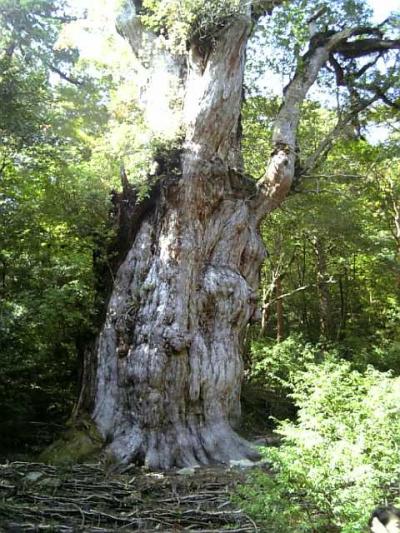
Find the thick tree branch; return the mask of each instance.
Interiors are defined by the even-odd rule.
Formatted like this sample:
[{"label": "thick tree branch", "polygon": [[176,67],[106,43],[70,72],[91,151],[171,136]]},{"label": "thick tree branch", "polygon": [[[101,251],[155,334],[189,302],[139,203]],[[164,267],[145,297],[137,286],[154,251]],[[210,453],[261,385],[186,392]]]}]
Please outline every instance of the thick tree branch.
[{"label": "thick tree branch", "polygon": [[372,54],[373,53],[377,53],[395,49],[400,49],[400,40],[377,39],[371,38],[369,39],[362,39],[349,42],[343,41],[338,43],[335,48],[334,51],[346,58],[357,58]]},{"label": "thick tree branch", "polygon": [[345,85],[345,75],[343,67],[340,64],[336,59],[333,53],[330,53],[329,58],[329,63],[333,68],[335,74],[337,86],[341,86]]},{"label": "thick tree branch", "polygon": [[273,133],[273,142],[277,144],[285,144],[295,151],[297,128],[300,116],[300,107],[303,102],[310,87],[314,84],[321,69],[327,61],[333,51],[336,51],[339,45],[362,30],[359,28],[351,28],[332,34],[328,32],[324,34],[319,34],[313,37],[310,42],[310,47],[306,54],[302,57],[294,77],[285,90],[284,95],[284,101],[278,114]]},{"label": "thick tree branch", "polygon": [[[297,126],[299,122],[301,106],[309,90],[316,80],[321,69],[329,59],[335,71],[337,80],[341,84],[347,85],[351,82],[346,79],[346,73],[334,56],[335,52],[346,58],[355,58],[374,53],[381,54],[391,49],[400,49],[400,40],[384,40],[380,28],[361,27],[349,28],[339,32],[329,31],[315,34],[311,37],[309,49],[301,59],[293,78],[284,91],[284,98],[275,123],[272,138],[274,147],[271,159],[265,174],[258,183],[259,190],[264,197],[264,201],[259,209],[261,217],[279,206],[290,190],[295,172]],[[306,164],[305,172],[312,170],[321,156],[329,149],[333,141],[339,134],[345,125],[356,118],[359,112],[378,99],[377,92],[371,100],[363,101],[353,94],[353,105],[351,111],[345,118],[340,120],[333,130],[321,144]],[[363,35],[373,35],[373,38],[367,38],[349,42],[349,39]],[[372,61],[369,65],[358,72],[357,77],[365,73],[367,69],[376,62]]]},{"label": "thick tree branch", "polygon": [[264,199],[259,209],[260,217],[273,210],[279,206],[288,193],[291,187],[295,171],[297,129],[300,118],[300,112],[301,106],[309,90],[316,80],[321,69],[328,60],[331,53],[339,43],[351,37],[357,29],[352,28],[333,34],[329,32],[322,37],[318,35],[312,37],[309,49],[300,61],[294,76],[284,92],[284,99],[276,120],[272,137],[274,147],[271,159],[265,174],[257,184]]},{"label": "thick tree branch", "polygon": [[306,22],[308,26],[310,35],[312,38],[317,32],[317,20],[321,17],[328,11],[328,7],[325,5],[318,9],[317,12],[312,15],[308,18]]}]

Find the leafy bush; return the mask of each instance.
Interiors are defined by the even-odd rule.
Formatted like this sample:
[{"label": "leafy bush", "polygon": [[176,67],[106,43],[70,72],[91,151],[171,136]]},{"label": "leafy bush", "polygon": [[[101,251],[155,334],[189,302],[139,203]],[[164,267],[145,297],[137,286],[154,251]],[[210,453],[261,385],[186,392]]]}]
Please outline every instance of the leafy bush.
[{"label": "leafy bush", "polygon": [[355,364],[358,366],[369,364],[382,371],[386,371],[391,370],[396,375],[400,375],[400,341],[386,338],[382,338],[380,342],[371,346],[362,349],[359,353],[360,355],[355,357]]},{"label": "leafy bush", "polygon": [[299,410],[297,422],[284,421],[279,424],[278,432],[283,436],[283,445],[278,449],[264,449],[265,456],[274,466],[277,474],[272,477],[260,473],[255,476],[250,485],[241,489],[240,497],[247,511],[268,520],[269,530],[278,532],[323,531],[341,531],[345,533],[364,532],[370,510],[383,501],[390,500],[390,487],[400,480],[400,378],[393,378],[390,373],[382,373],[370,367],[363,373],[353,370],[348,362],[330,360],[321,364],[309,363],[305,371],[298,372],[293,382],[292,396]]},{"label": "leafy bush", "polygon": [[251,348],[251,354],[252,366],[249,377],[252,380],[262,385],[266,389],[278,392],[285,392],[289,389],[296,374],[300,371],[305,370],[307,364],[313,362],[317,362],[331,355],[320,346],[309,343],[303,341],[302,337],[297,335],[293,335],[279,343],[272,343],[262,340],[253,341]]}]

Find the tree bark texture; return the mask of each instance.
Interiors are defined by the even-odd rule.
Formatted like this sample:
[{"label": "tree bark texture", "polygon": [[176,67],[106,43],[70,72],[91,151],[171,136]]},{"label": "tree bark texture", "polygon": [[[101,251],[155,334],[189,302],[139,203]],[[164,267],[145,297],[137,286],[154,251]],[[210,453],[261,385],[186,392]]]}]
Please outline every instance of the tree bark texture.
[{"label": "tree bark texture", "polygon": [[[186,57],[175,56],[163,45],[162,36],[151,35],[140,25],[133,2],[120,22],[120,30],[129,40],[136,56],[143,85],[141,103],[149,126],[159,135],[164,126],[154,122],[156,103],[160,103],[159,117],[173,108],[170,98],[180,101],[165,133],[185,131],[176,175],[161,177],[148,208],[132,212],[133,226],[126,233],[128,251],[117,271],[104,325],[97,340],[94,364],[87,365],[90,375],[85,379],[79,409],[89,410],[112,455],[120,462],[138,461],[154,469],[219,462],[226,463],[231,459],[256,458],[258,453],[232,429],[240,415],[240,391],[242,374],[241,343],[246,325],[255,312],[260,269],[265,253],[258,229],[262,218],[281,203],[290,189],[294,172],[295,139],[301,103],[329,54],[330,40],[314,50],[287,89],[274,134],[274,149],[265,176],[257,185],[241,174],[240,135],[240,112],[246,44],[252,23],[250,13],[234,17],[221,28],[207,48],[193,42]],[[164,85],[160,85],[160,73],[164,73]]]},{"label": "tree bark texture", "polygon": [[[187,89],[181,111],[186,133],[177,179],[162,179],[153,208],[144,213],[139,222],[128,253],[117,271],[104,325],[98,339],[96,380],[92,389],[92,417],[114,457],[121,462],[139,461],[155,469],[258,457],[257,452],[231,429],[240,416],[240,391],[243,366],[240,351],[244,329],[255,310],[259,268],[264,256],[264,248],[258,233],[259,218],[254,208],[258,192],[254,183],[244,178],[237,169],[241,167],[239,125],[245,50],[251,20],[244,16],[236,19],[219,37],[207,60],[193,44],[188,56],[188,67],[183,69],[181,61],[163,52],[168,71],[182,76],[178,83]],[[131,42],[137,43],[137,24],[132,19],[127,31]],[[149,65],[149,80],[156,69]]]}]

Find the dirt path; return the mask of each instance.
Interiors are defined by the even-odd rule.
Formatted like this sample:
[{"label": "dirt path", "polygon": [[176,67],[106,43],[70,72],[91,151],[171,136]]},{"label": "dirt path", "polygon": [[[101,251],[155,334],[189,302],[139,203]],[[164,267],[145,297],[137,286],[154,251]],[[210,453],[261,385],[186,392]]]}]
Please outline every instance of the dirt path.
[{"label": "dirt path", "polygon": [[212,468],[163,473],[151,473],[131,465],[120,472],[105,471],[103,465],[78,465],[62,468],[37,463],[13,462],[0,466],[0,531],[11,532],[37,532],[46,531],[67,533],[84,532],[135,531],[168,533],[181,531],[210,532],[223,531],[238,532],[256,532],[261,530],[251,519],[231,503],[230,496],[236,485],[244,481],[246,473],[235,469]]}]

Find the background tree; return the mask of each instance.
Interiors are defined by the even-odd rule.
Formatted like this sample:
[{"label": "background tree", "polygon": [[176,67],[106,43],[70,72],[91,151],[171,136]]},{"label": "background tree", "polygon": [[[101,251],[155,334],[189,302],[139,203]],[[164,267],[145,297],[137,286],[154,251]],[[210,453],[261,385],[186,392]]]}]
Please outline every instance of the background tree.
[{"label": "background tree", "polygon": [[77,361],[76,353],[79,340],[92,327],[95,297],[92,255],[100,234],[105,234],[108,211],[108,187],[95,178],[89,164],[93,138],[98,135],[107,116],[106,108],[101,103],[105,88],[100,79],[95,86],[88,76],[77,74],[77,51],[62,52],[55,47],[63,24],[75,19],[65,13],[64,3],[40,1],[25,2],[3,1],[0,7],[0,107],[0,180],[1,184],[0,201],[0,352],[2,370],[0,388],[2,446],[11,447],[23,443],[28,444],[35,440],[33,428],[28,422],[62,421],[71,409],[76,395]]}]

